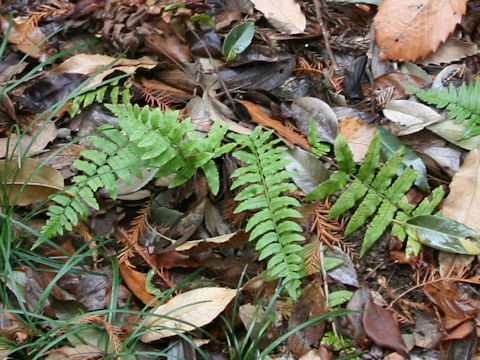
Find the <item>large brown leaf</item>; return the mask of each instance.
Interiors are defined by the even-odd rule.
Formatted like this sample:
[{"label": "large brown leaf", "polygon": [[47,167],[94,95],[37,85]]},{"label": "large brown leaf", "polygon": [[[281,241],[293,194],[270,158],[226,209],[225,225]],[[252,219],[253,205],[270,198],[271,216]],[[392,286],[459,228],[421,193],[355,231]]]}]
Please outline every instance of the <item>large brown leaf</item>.
[{"label": "large brown leaf", "polygon": [[[289,330],[292,330],[309,320],[328,312],[328,308],[324,294],[319,284],[314,282],[307,287],[299,298],[296,303],[289,321]],[[304,355],[314,348],[318,348],[321,339],[324,333],[325,326],[325,322],[318,322],[294,333],[289,339],[290,350],[296,357],[300,357]]]},{"label": "large brown leaf", "polygon": [[63,189],[64,187],[64,181],[63,177],[59,171],[48,166],[44,166],[37,170],[41,163],[40,161],[28,158],[23,160],[19,168],[17,159],[12,159],[7,162],[4,160],[0,160],[0,180],[6,188],[6,193],[9,203],[13,205],[24,206],[36,202],[45,200],[51,195]]},{"label": "large brown leaf", "polygon": [[384,0],[380,6],[374,20],[376,24],[376,40],[380,50],[380,56],[382,60],[386,58],[401,61],[414,61],[427,55],[438,48],[441,43],[445,42],[465,13],[467,0]]},{"label": "large brown leaf", "polygon": [[470,227],[480,233],[480,224],[478,220],[480,215],[480,149],[471,150],[471,151],[459,170],[454,176],[450,186],[450,192],[445,201],[444,206],[442,211],[444,216],[462,223]]}]

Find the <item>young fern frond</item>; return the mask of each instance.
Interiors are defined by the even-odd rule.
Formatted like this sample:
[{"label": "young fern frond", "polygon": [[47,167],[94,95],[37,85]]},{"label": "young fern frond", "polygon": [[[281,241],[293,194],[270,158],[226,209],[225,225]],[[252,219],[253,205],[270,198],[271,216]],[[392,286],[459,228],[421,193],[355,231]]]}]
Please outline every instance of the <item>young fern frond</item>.
[{"label": "young fern frond", "polygon": [[247,150],[237,150],[232,154],[247,165],[233,171],[231,177],[236,179],[232,185],[232,189],[245,186],[236,196],[235,200],[240,202],[234,212],[238,213],[247,210],[253,210],[257,212],[247,221],[246,230],[250,232],[249,241],[255,242],[255,248],[259,254],[259,261],[268,258],[267,269],[273,279],[282,278],[289,293],[292,298],[297,298],[297,290],[301,284],[303,266],[302,247],[296,243],[304,240],[302,227],[290,219],[303,217],[294,207],[301,205],[298,200],[283,193],[288,190],[296,190],[294,183],[284,182],[295,173],[286,171],[285,167],[289,161],[283,154],[285,147],[275,146],[280,140],[269,140],[273,132],[272,130],[261,133],[261,127],[257,127],[250,136],[235,134],[229,134],[238,144]]},{"label": "young fern frond", "polygon": [[142,179],[142,169],[155,170],[158,177],[177,173],[169,186],[176,187],[188,181],[200,167],[203,171],[214,195],[219,191],[219,176],[214,159],[231,150],[235,144],[221,145],[228,127],[215,123],[207,137],[202,137],[193,133],[194,128],[189,119],[178,121],[178,111],[168,110],[163,112],[158,109],[141,108],[137,105],[125,104],[110,104],[105,106],[117,117],[121,130],[106,126],[98,128],[104,136],[90,136],[90,142],[97,149],[81,151],[82,159],[76,160],[72,165],[80,172],[73,179],[68,191],[72,196],[64,194],[55,194],[51,198],[56,204],[49,207],[47,213],[48,219],[42,233],[48,237],[63,233],[63,229],[71,230],[78,222],[78,213],[82,217],[87,217],[87,205],[95,209],[100,208],[94,194],[100,188],[104,188],[114,200],[118,193],[118,179],[130,185],[133,176]]},{"label": "young fern frond", "polygon": [[[430,215],[444,196],[444,190],[440,187],[433,191],[431,200],[425,199],[416,207],[408,203],[405,195],[411,188],[418,174],[410,167],[406,167],[400,176],[396,177],[402,166],[402,153],[398,152],[384,163],[380,165],[380,139],[378,134],[373,140],[362,164],[357,172],[353,160],[353,156],[343,136],[339,135],[335,142],[334,149],[338,170],[327,180],[306,196],[305,200],[319,200],[344,188],[352,177],[352,182],[336,201],[329,214],[328,219],[333,219],[343,214],[347,211],[357,206],[345,229],[345,236],[349,235],[369,221],[368,227],[365,233],[360,254],[362,257],[385,231],[394,219],[405,221],[414,216],[421,215]],[[398,236],[403,242],[408,236],[399,224],[395,224],[392,229],[392,234]],[[413,239],[408,238],[407,248],[418,253],[419,247]]]},{"label": "young fern frond", "polygon": [[438,108],[445,108],[449,111],[446,120],[454,120],[455,123],[459,124],[465,121],[467,122],[462,134],[461,140],[480,134],[480,82],[476,80],[475,84],[471,84],[467,87],[464,82],[458,90],[451,83],[448,89],[439,90],[435,89],[421,90],[416,88],[408,84],[403,83],[403,86],[416,95],[421,100],[429,104],[435,105]]}]

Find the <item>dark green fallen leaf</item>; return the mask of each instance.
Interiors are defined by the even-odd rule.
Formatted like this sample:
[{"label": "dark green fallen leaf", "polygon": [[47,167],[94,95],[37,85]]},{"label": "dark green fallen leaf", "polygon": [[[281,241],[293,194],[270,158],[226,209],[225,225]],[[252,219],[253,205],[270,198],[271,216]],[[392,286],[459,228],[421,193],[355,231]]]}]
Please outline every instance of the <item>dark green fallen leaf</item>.
[{"label": "dark green fallen leaf", "polygon": [[223,52],[227,62],[232,59],[237,55],[244,51],[250,45],[254,35],[255,29],[254,22],[251,21],[235,26],[227,35],[224,41],[223,48]]},{"label": "dark green fallen leaf", "polygon": [[443,251],[460,254],[475,255],[480,255],[480,235],[470,228],[454,220],[439,216],[429,215],[422,215],[411,218],[404,224],[407,234],[424,245]]},{"label": "dark green fallen leaf", "polygon": [[414,183],[417,186],[426,193],[430,192],[427,180],[427,171],[425,165],[422,160],[418,157],[414,151],[403,144],[400,139],[387,130],[380,126],[376,126],[377,130],[381,138],[381,153],[383,160],[387,160],[400,149],[404,147],[405,151],[403,158],[403,166],[399,175],[402,173],[406,166],[409,166],[416,171],[418,175]]}]

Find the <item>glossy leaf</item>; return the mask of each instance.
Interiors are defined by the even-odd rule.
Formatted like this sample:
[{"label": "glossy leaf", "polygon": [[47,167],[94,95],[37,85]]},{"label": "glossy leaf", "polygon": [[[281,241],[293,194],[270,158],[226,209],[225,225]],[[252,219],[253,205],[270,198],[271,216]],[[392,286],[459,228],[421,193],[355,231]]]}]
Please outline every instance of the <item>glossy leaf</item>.
[{"label": "glossy leaf", "polygon": [[472,255],[480,255],[480,235],[470,228],[456,221],[444,217],[429,215],[423,215],[414,217],[405,222],[405,229],[408,235],[424,245],[440,250],[454,253]]},{"label": "glossy leaf", "polygon": [[223,53],[227,61],[231,60],[237,55],[241,53],[250,45],[254,35],[255,29],[254,22],[250,21],[245,23],[238,25],[231,30],[227,35],[224,42],[223,47]]}]

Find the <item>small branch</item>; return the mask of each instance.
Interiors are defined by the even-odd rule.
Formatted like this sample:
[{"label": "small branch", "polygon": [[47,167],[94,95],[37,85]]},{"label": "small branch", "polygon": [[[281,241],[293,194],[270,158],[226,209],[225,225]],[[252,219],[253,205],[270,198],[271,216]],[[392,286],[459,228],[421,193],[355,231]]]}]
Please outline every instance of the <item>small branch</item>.
[{"label": "small branch", "polygon": [[315,8],[317,19],[318,21],[322,31],[322,35],[325,43],[325,47],[326,49],[332,65],[335,71],[339,69],[338,63],[337,63],[331,47],[330,45],[329,38],[329,34],[326,28],[321,11],[320,4],[320,0],[314,0]]}]

